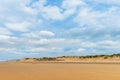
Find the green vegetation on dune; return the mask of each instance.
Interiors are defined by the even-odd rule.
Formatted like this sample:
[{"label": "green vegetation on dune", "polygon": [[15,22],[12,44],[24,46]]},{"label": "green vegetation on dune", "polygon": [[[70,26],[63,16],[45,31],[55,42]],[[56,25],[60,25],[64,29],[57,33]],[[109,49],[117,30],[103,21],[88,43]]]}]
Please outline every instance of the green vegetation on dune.
[{"label": "green vegetation on dune", "polygon": [[[25,61],[28,60],[43,61],[63,61],[61,60],[67,58],[65,59],[70,58],[75,59],[73,58],[77,59],[75,58],[80,59],[86,59],[99,58],[107,59],[110,58],[119,57],[120,59],[120,54],[114,54],[110,55],[94,55],[80,56],[66,56],[54,57],[50,57],[36,58],[24,58]],[[21,60],[17,60],[15,61],[19,61]]]},{"label": "green vegetation on dune", "polygon": [[48,57],[44,57],[42,58],[24,58],[24,60],[29,60],[42,61],[52,61],[56,60],[56,58]]},{"label": "green vegetation on dune", "polygon": [[34,58],[35,60],[42,61],[52,61],[57,59],[55,58],[48,57],[45,57],[41,58]]}]

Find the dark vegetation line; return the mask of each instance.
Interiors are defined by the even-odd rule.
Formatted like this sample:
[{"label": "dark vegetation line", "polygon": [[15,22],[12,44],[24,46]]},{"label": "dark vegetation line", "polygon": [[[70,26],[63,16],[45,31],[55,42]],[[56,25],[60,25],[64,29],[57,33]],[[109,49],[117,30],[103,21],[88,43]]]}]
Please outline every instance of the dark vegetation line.
[{"label": "dark vegetation line", "polygon": [[[110,55],[94,55],[80,56],[66,56],[54,57],[50,57],[36,58],[24,58],[24,60],[28,60],[31,59],[39,61],[59,61],[58,58],[77,58],[81,59],[90,58],[97,58],[101,57],[105,59],[110,58],[116,57],[120,57],[120,54],[114,54]],[[18,61],[20,60],[15,60]]]}]

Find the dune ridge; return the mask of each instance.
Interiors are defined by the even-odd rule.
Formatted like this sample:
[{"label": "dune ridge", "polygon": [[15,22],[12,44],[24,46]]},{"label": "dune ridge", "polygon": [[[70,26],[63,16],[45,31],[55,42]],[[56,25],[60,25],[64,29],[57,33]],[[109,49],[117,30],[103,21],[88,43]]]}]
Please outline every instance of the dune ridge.
[{"label": "dune ridge", "polygon": [[120,54],[114,54],[110,55],[95,55],[81,56],[66,56],[54,57],[50,57],[36,58],[26,58],[19,60],[12,60],[15,62],[54,62],[52,63],[57,62],[55,63],[59,62],[57,63],[62,62],[73,62],[80,63],[78,62],[83,63],[81,62],[86,63],[120,63]]}]

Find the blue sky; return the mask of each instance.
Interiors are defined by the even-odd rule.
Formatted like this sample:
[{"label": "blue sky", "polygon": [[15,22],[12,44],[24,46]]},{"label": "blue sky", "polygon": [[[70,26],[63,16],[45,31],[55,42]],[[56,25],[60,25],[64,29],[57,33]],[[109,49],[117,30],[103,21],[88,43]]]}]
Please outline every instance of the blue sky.
[{"label": "blue sky", "polygon": [[120,51],[120,0],[0,0],[0,60],[6,60],[19,58],[30,57],[36,57],[53,56],[74,55],[83,55],[106,54],[119,53]]}]

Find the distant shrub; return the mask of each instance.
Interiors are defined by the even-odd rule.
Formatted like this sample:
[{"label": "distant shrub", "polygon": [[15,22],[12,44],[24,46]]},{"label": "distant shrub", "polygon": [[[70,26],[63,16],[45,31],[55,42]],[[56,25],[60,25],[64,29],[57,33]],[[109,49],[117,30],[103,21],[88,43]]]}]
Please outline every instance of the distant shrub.
[{"label": "distant shrub", "polygon": [[[94,55],[80,56],[66,56],[54,57],[50,57],[36,58],[26,58],[23,60],[35,59],[33,60],[42,61],[56,61],[60,58],[77,58],[81,59],[92,58],[102,58],[107,59],[113,57],[120,57],[120,54],[115,54],[111,55]],[[18,61],[20,60],[15,60]]]},{"label": "distant shrub", "polygon": [[25,58],[25,60],[29,60],[31,58]]},{"label": "distant shrub", "polygon": [[20,59],[15,60],[18,61],[20,61]]},{"label": "distant shrub", "polygon": [[112,56],[120,57],[120,54],[113,54]]},{"label": "distant shrub", "polygon": [[108,56],[105,56],[104,59],[108,59]]},{"label": "distant shrub", "polygon": [[34,60],[41,61],[52,61],[57,59],[57,58],[45,57],[41,58],[33,58]]}]

